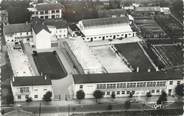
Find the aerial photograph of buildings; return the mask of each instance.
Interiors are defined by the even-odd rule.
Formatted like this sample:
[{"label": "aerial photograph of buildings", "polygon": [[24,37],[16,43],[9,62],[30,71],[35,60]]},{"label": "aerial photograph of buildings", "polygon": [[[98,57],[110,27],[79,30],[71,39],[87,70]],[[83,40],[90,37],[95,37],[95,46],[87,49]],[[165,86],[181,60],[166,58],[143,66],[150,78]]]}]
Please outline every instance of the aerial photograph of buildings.
[{"label": "aerial photograph of buildings", "polygon": [[0,116],[184,116],[184,19],[183,8],[184,0],[0,0],[0,64],[1,68],[0,85]]}]

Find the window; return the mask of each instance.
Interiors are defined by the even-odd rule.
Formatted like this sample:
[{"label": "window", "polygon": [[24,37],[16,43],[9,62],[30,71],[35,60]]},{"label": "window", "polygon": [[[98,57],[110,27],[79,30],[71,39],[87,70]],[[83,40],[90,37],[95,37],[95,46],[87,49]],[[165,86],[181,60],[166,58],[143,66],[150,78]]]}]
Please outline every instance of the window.
[{"label": "window", "polygon": [[39,18],[43,19],[43,16],[42,16]]},{"label": "window", "polygon": [[45,14],[48,14],[48,11],[45,11]]},{"label": "window", "polygon": [[59,13],[59,10],[56,10],[56,13]]},{"label": "window", "polygon": [[29,87],[24,87],[20,88],[20,93],[25,93],[29,92]]},{"label": "window", "polygon": [[125,94],[125,91],[122,91],[121,94]]},{"label": "window", "polygon": [[38,95],[34,95],[34,98],[38,98]]},{"label": "window", "polygon": [[53,11],[52,9],[52,13],[55,13],[54,9]]},{"label": "window", "polygon": [[181,84],[180,83],[180,81],[177,81],[177,85]]},{"label": "window", "polygon": [[152,93],[155,93],[155,90],[152,90]]},{"label": "window", "polygon": [[44,14],[43,10],[42,12],[41,10],[40,14]]},{"label": "window", "polygon": [[52,15],[52,18],[55,18],[55,15]]},{"label": "window", "polygon": [[17,98],[20,99],[21,99],[21,95],[18,95]]},{"label": "window", "polygon": [[80,89],[84,88],[83,87],[83,85],[80,85]]},{"label": "window", "polygon": [[38,91],[38,89],[34,89],[34,91]]},{"label": "window", "polygon": [[160,91],[161,90],[157,90],[156,93],[159,93]]},{"label": "window", "polygon": [[107,95],[110,95],[110,92],[108,90]]},{"label": "window", "polygon": [[117,95],[121,94],[120,93],[120,91],[117,91]]},{"label": "window", "polygon": [[130,94],[130,91],[127,91],[127,94]]},{"label": "window", "polygon": [[170,81],[169,84],[172,85],[173,83],[173,81]]},{"label": "window", "polygon": [[48,16],[45,16],[45,19],[48,19]]},{"label": "window", "polygon": [[44,91],[47,91],[47,89],[44,89]]}]

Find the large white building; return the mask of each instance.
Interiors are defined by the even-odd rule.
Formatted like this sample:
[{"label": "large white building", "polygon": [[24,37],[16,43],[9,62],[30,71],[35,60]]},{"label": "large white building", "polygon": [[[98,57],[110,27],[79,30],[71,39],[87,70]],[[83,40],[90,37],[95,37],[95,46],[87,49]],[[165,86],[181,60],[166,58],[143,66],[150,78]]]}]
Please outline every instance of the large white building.
[{"label": "large white building", "polygon": [[160,95],[162,90],[165,90],[168,95],[173,95],[174,93],[174,88],[179,84],[184,82],[181,73],[177,72],[133,72],[129,73],[120,73],[100,74],[89,74],[81,75],[83,74],[73,75],[74,83],[71,88],[73,89],[72,94],[75,99],[76,97],[76,92],[80,90],[83,90],[85,94],[85,98],[93,98],[93,94],[95,90],[100,90],[104,92],[105,93],[104,97],[111,97],[112,92],[114,92],[117,98],[118,97],[126,97],[130,95],[130,93],[133,93],[133,96],[145,96],[149,92],[153,95]]},{"label": "large white building", "polygon": [[22,77],[13,77],[11,82],[11,86],[14,98],[14,101],[26,101],[26,97],[33,98],[31,99],[35,101],[39,100],[42,100],[44,95],[49,91],[53,93],[51,82],[52,81],[48,78],[44,76],[26,76]]},{"label": "large white building", "polygon": [[136,33],[132,31],[131,27],[130,27],[128,18],[124,16],[125,17],[113,17],[103,18],[91,19],[87,19],[79,21],[77,25],[81,32],[81,34],[82,38],[86,41],[104,40],[107,40],[120,39],[132,37],[136,36]]},{"label": "large white building", "polygon": [[62,4],[58,3],[37,3],[39,4],[34,4],[33,7],[27,9],[31,12],[32,12],[32,16],[30,17],[34,18],[32,17],[37,17],[43,19],[53,19],[62,18],[62,14],[64,7]]}]

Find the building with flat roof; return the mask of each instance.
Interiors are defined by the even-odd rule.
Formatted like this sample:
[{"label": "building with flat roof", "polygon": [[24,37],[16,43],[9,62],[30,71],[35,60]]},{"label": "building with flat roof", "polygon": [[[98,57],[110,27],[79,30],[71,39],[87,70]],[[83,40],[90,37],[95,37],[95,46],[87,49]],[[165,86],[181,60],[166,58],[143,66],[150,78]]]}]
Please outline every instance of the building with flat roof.
[{"label": "building with flat roof", "polygon": [[95,90],[100,90],[104,92],[105,93],[104,97],[110,97],[113,92],[115,93],[116,97],[126,97],[130,95],[131,92],[134,96],[145,96],[149,92],[153,95],[160,95],[162,90],[167,91],[165,92],[169,95],[173,95],[174,93],[174,89],[176,85],[184,82],[182,77],[182,73],[180,72],[176,72],[172,71],[174,72],[140,72],[120,73],[100,74],[81,74],[73,75],[74,83],[72,86],[73,90],[73,97],[76,98],[76,92],[80,90],[83,90],[85,94],[85,98],[93,98],[93,94]]},{"label": "building with flat roof", "polygon": [[64,7],[62,4],[58,3],[40,3],[36,4],[33,4],[33,6],[27,9],[31,12],[32,12],[32,16],[30,17],[34,18],[32,17],[37,17],[43,19],[55,19],[62,18],[62,14]]},{"label": "building with flat roof", "polygon": [[27,76],[13,77],[11,81],[11,87],[13,94],[15,102],[16,101],[26,101],[27,98],[30,98],[35,101],[40,100],[42,100],[43,96],[49,91],[53,93],[51,82],[50,78],[47,78],[46,74],[45,76]]},{"label": "building with flat roof", "polygon": [[112,18],[114,17],[110,17],[106,18],[102,18],[92,19],[87,19],[79,21],[77,25],[80,30],[82,34],[81,35],[83,39],[83,40],[88,41],[105,40],[121,39],[125,38],[132,37],[136,36],[136,33],[132,31],[131,27],[129,25],[129,21],[127,17],[120,17]]}]

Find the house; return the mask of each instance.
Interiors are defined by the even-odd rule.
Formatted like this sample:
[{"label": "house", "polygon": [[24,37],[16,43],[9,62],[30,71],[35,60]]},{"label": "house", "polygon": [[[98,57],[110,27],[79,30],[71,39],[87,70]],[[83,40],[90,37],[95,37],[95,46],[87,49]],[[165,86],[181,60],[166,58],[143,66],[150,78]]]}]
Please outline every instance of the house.
[{"label": "house", "polygon": [[104,92],[104,97],[111,97],[112,92],[114,92],[117,98],[118,97],[126,97],[130,95],[131,92],[134,96],[145,96],[149,92],[153,95],[160,95],[162,90],[167,91],[165,92],[169,95],[175,95],[174,90],[177,85],[184,82],[181,72],[176,72],[172,71],[174,72],[141,72],[121,73],[100,74],[79,74],[73,75],[73,78],[74,82],[71,88],[73,88],[72,94],[73,98],[76,98],[76,92],[80,90],[83,90],[85,94],[85,98],[93,98],[93,94],[95,90],[100,90]]},{"label": "house", "polygon": [[112,17],[124,17],[126,13],[127,12],[123,9],[111,9],[107,10],[98,10],[97,14],[98,12],[98,16],[99,18]]},{"label": "house", "polygon": [[33,6],[27,9],[32,13],[32,17],[31,15],[32,19],[33,17],[37,17],[43,19],[55,19],[62,18],[62,15],[64,14],[62,14],[64,7],[62,4],[58,3],[40,3],[36,4],[33,4]]},{"label": "house", "polygon": [[124,16],[125,17],[115,17],[117,18],[110,17],[106,18],[88,19],[82,20],[78,22],[77,26],[80,30],[83,40],[88,41],[105,40],[121,39],[126,38],[132,37],[136,36],[136,33],[132,31],[131,27],[130,27],[128,18]]},{"label": "house", "polygon": [[3,30],[4,36],[7,43],[10,42],[19,42],[21,41],[26,42],[30,42],[32,38],[31,25],[28,23],[21,23],[17,24],[10,24],[4,25]]},{"label": "house", "polygon": [[49,91],[53,93],[52,89],[51,80],[45,76],[23,76],[19,77],[13,77],[11,81],[11,88],[13,93],[14,99],[14,101],[26,101],[26,99],[27,97],[32,98],[33,102],[34,101],[42,100],[43,96]]},{"label": "house", "polygon": [[50,20],[46,20],[44,21],[45,25],[47,25],[49,29],[49,30],[53,30],[52,33],[53,33],[57,36],[56,37],[58,40],[64,38],[68,37],[68,28],[67,30],[68,26],[68,25],[66,21],[62,19],[53,19],[55,20],[51,19]]},{"label": "house", "polygon": [[37,18],[34,18],[32,21],[32,29],[33,37],[32,46],[36,48],[34,49],[50,49],[51,47],[51,40],[54,36],[53,32],[52,34],[51,32],[48,28],[44,23],[45,22],[43,22]]}]

